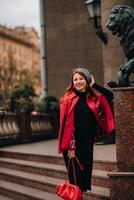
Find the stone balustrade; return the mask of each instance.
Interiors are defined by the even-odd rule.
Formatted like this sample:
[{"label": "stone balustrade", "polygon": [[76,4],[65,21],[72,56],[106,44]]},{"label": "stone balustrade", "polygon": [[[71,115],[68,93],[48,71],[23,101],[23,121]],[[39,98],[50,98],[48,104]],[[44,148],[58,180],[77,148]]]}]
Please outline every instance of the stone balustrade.
[{"label": "stone balustrade", "polygon": [[[20,120],[20,116],[14,113],[4,113],[3,117],[1,114],[0,119],[0,145],[2,145],[2,141],[4,140],[8,141],[8,144],[10,144],[9,140],[11,141],[15,139],[16,141],[17,139],[17,143],[21,143],[26,142],[21,138],[23,138],[22,134],[25,134],[27,141],[31,141],[34,138],[39,139],[37,138],[41,136],[45,138],[44,136],[49,134],[50,136],[54,137],[55,128],[53,124],[54,124],[53,121],[56,120],[51,114],[43,113],[30,114],[30,121],[28,120],[28,116],[25,116],[26,119],[23,118],[21,122]],[[30,123],[29,126],[31,128],[27,130],[27,124]],[[23,128],[24,132],[22,130]],[[29,132],[29,133],[26,132],[30,131]],[[25,125],[26,123],[26,127]]]},{"label": "stone balustrade", "polygon": [[47,130],[51,130],[52,132],[53,128],[51,122],[51,115],[47,114],[44,113],[44,114],[31,115],[31,126],[32,134],[37,134],[43,132]]},{"label": "stone balustrade", "polygon": [[16,114],[12,113],[6,113],[2,118],[1,116],[0,123],[0,138],[5,137],[11,136],[15,136],[19,134],[19,129],[17,123],[17,118]]}]

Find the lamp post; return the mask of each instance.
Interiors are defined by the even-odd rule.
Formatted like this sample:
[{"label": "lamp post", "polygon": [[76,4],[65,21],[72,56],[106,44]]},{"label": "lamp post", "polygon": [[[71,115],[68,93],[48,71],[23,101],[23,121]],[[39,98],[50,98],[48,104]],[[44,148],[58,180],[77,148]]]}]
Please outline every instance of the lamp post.
[{"label": "lamp post", "polygon": [[41,74],[42,90],[42,96],[45,96],[46,95],[48,91],[46,90],[48,89],[47,86],[47,64],[46,49],[46,23],[45,25],[46,21],[46,3],[45,5],[46,1],[45,0],[41,0],[39,1],[40,11],[40,19],[41,35]]},{"label": "lamp post", "polygon": [[107,44],[107,37],[105,33],[104,34],[101,26],[101,6],[100,2],[101,4],[100,0],[85,0],[85,2],[84,3],[87,9],[89,15],[89,19],[94,26],[94,27],[96,31],[96,33],[100,39],[101,39],[104,44]]}]

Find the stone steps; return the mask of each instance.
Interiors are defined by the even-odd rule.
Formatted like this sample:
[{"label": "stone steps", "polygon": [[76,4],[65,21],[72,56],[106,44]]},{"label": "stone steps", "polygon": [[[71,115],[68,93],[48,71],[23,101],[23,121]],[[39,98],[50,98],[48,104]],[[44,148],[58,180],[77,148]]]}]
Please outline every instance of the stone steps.
[{"label": "stone steps", "polygon": [[2,195],[0,195],[0,200],[14,200],[10,198]]},{"label": "stone steps", "polygon": [[56,184],[64,182],[63,181],[63,179],[55,178],[43,175],[33,174],[27,172],[23,172],[9,169],[1,168],[0,169],[0,179],[3,180],[9,181],[31,187],[45,191],[55,193],[55,188]]},{"label": "stone steps", "polygon": [[47,176],[65,178],[66,174],[66,169],[64,165],[60,165],[47,163],[44,163],[32,161],[21,160],[5,158],[0,158],[0,167],[13,169],[23,171],[32,173],[36,174],[47,175]]},{"label": "stone steps", "polygon": [[[3,185],[0,185],[0,194],[13,198],[13,194],[15,196],[14,200],[19,199],[19,200],[28,199],[32,200],[37,199],[57,200],[57,195],[55,195],[55,186],[59,183],[63,182],[66,177],[66,170],[62,156],[44,155],[18,152],[8,151],[0,151],[0,178]],[[116,162],[98,160],[94,160],[93,170],[92,183],[92,191],[87,191],[89,192],[84,193],[84,200],[106,200],[110,199],[109,185],[110,185],[108,176],[107,174],[111,171],[116,169]],[[36,193],[36,189],[38,194],[44,192],[45,197],[40,196],[35,196],[33,194]],[[27,193],[24,193],[22,189],[27,188]],[[13,187],[12,188],[12,184],[19,186],[17,188]],[[33,193],[29,192],[33,189]],[[4,185],[9,184],[9,187]],[[28,196],[32,194],[32,196]],[[17,198],[16,196],[17,193]]]},{"label": "stone steps", "polygon": [[[43,163],[47,163],[60,165],[64,165],[64,161],[61,155],[60,156],[48,155],[44,155],[27,153],[17,152],[13,151],[9,151],[5,150],[7,151],[0,151],[0,156],[6,158],[11,158],[19,160],[23,160],[39,162]],[[111,171],[116,170],[116,162],[112,161],[103,160],[103,159],[101,160],[94,160],[93,164],[93,168],[96,169],[100,169],[106,171]]]},{"label": "stone steps", "polygon": [[[55,193],[55,188],[58,183],[62,183],[63,181],[63,179],[59,179],[45,176],[32,174],[30,173],[22,172],[14,170],[1,168],[0,171],[0,179],[5,182],[11,185],[10,186],[10,187],[5,186],[7,187],[5,188],[11,188],[12,183],[13,185],[16,184],[20,188],[20,192],[22,196],[20,199],[23,199],[23,195],[21,190],[21,186],[25,186],[31,195],[31,188],[36,191],[37,190],[41,191],[49,193],[50,195],[50,192],[53,196]],[[84,193],[84,200],[86,199],[89,200],[90,198],[91,197],[96,200],[100,200],[101,199],[105,200],[109,199],[109,189],[103,188],[105,187],[92,186],[92,192],[90,191]],[[0,186],[0,191],[2,190]],[[34,197],[30,198],[33,199],[33,198]],[[54,199],[52,198],[52,199],[50,198],[52,200]],[[5,194],[6,196],[6,191]],[[1,187],[1,183],[0,185]],[[38,198],[36,199],[38,200]],[[53,198],[55,199],[57,198]]]},{"label": "stone steps", "polygon": [[[65,166],[61,165],[52,164],[36,162],[31,161],[21,160],[5,158],[0,158],[0,167],[12,169],[21,171],[30,172],[30,173],[44,175],[57,178],[65,179],[67,175],[67,174]],[[97,170],[93,170],[92,183],[94,185],[109,187],[109,180],[107,175],[108,173],[108,171]]]},{"label": "stone steps", "polygon": [[88,191],[84,193],[83,198],[83,200],[110,200],[110,190],[104,187],[94,186],[92,186],[92,191]]},{"label": "stone steps", "polygon": [[46,190],[46,187],[48,192],[55,192],[55,188],[56,184],[61,183],[62,183],[64,179],[51,177],[49,176],[41,175],[37,174],[33,174],[26,172],[18,171],[10,169],[0,168],[0,177],[2,180],[6,180],[11,181],[16,183],[18,182],[25,185],[32,187],[34,187],[38,189]]},{"label": "stone steps", "polygon": [[93,168],[95,169],[107,171],[113,171],[117,169],[116,162],[114,161],[100,160],[94,160],[93,164]]},{"label": "stone steps", "polygon": [[38,154],[25,153],[13,151],[6,151],[8,150],[4,151],[3,150],[1,151],[0,152],[0,157],[9,158],[11,158],[21,160],[33,161],[37,162],[48,163],[56,164],[61,165],[59,164],[64,165],[64,162],[62,156],[44,155]]},{"label": "stone steps", "polygon": [[[23,185],[17,184],[12,182],[4,181],[6,180],[1,180],[0,185],[0,193],[2,194],[13,198],[13,200],[60,200],[62,199],[55,194],[50,193],[45,191],[43,191],[33,188],[27,187]],[[6,200],[6,197],[2,198],[4,199],[0,199],[2,200]]]},{"label": "stone steps", "polygon": [[99,186],[107,188],[111,187],[110,186],[110,181],[108,175],[109,172],[107,171],[97,170],[93,170],[92,175],[92,185]]}]

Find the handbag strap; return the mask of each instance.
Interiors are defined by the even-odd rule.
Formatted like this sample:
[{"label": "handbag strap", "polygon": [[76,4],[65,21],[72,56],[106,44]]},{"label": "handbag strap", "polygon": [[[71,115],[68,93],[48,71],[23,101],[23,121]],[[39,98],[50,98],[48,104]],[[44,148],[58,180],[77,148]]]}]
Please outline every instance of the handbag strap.
[{"label": "handbag strap", "polygon": [[76,186],[76,174],[74,164],[74,160],[72,159],[73,172],[75,184]]},{"label": "handbag strap", "polygon": [[78,157],[75,156],[76,161],[77,161],[79,166],[82,172],[84,169],[84,167],[80,162],[78,158]]},{"label": "handbag strap", "polygon": [[[81,164],[79,160],[75,155],[75,158],[73,159],[72,157],[72,161],[73,172],[75,184],[76,186],[76,175],[75,171],[74,160],[75,159],[76,159],[77,162],[81,170],[84,170],[84,168],[82,164]],[[69,174],[69,169],[70,161],[71,159],[69,159],[68,163],[68,167],[67,172],[68,170],[68,176]]]}]

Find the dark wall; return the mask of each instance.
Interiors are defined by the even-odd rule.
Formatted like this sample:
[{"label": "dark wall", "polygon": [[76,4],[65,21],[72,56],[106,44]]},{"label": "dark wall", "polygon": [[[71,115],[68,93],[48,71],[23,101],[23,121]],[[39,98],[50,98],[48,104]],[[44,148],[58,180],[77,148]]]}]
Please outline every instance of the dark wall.
[{"label": "dark wall", "polygon": [[46,0],[46,21],[47,55],[47,59],[48,93],[49,95],[53,95],[59,98],[64,94],[65,89],[68,85],[70,76],[72,69],[79,65],[88,68],[95,77],[98,83],[103,84],[103,78],[102,55],[102,43],[96,35],[94,29],[88,20],[88,16],[87,11],[84,5],[83,0]]}]

